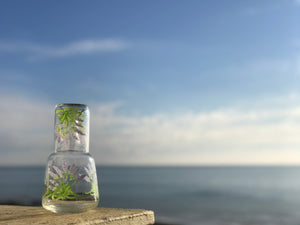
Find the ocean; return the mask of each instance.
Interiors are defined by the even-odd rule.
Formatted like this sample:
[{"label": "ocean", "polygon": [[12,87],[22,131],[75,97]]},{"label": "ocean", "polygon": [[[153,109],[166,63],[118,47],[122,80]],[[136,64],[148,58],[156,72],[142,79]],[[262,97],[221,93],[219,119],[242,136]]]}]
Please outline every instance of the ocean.
[{"label": "ocean", "polygon": [[[157,222],[169,224],[196,225],[249,225],[300,225],[300,167],[265,167],[97,167],[100,195],[100,207],[131,208],[140,208],[154,210]],[[44,175],[44,167],[0,167],[0,204],[40,205]]]}]

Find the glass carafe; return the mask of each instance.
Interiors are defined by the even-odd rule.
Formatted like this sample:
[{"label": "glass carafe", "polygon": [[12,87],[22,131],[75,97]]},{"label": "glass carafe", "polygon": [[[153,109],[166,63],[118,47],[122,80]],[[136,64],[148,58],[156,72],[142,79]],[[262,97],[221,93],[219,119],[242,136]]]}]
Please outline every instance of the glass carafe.
[{"label": "glass carafe", "polygon": [[46,209],[56,213],[69,213],[86,211],[91,208],[97,207],[99,201],[99,197],[95,161],[89,153],[89,110],[87,106],[82,104],[58,104],[55,109],[55,152],[49,156],[45,174],[44,189],[42,199],[42,206]]}]

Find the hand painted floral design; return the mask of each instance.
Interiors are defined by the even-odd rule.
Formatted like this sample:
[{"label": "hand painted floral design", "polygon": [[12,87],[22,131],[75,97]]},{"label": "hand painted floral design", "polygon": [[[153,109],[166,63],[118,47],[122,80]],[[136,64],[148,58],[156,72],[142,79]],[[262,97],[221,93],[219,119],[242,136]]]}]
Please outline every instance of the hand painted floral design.
[{"label": "hand painted floral design", "polygon": [[43,197],[54,200],[67,200],[65,199],[71,200],[81,196],[80,194],[77,194],[72,190],[75,185],[83,181],[91,183],[91,191],[84,193],[90,195],[95,196],[97,192],[97,182],[94,182],[95,170],[89,164],[88,168],[83,167],[87,174],[79,174],[80,168],[73,164],[69,167],[64,159],[63,161],[62,169],[61,169],[54,165],[50,166],[48,169],[48,176],[46,180],[47,188],[46,192]]},{"label": "hand painted floral design", "polygon": [[96,179],[96,172],[95,168],[91,167],[91,165],[87,165],[89,166],[84,168],[86,172],[87,176],[84,177],[85,181],[90,182],[91,182],[91,190],[88,192],[85,193],[93,196],[97,196],[98,198],[98,187],[96,182],[94,182],[92,181]]},{"label": "hand painted floral design", "polygon": [[59,123],[56,127],[57,133],[58,131],[60,135],[65,136],[69,134],[71,134],[77,140],[79,135],[85,135],[84,131],[84,127],[83,123],[86,116],[84,112],[85,112],[85,109],[79,110],[77,109],[79,108],[72,107],[70,108],[60,108],[56,110],[56,115],[57,115],[59,119]]}]

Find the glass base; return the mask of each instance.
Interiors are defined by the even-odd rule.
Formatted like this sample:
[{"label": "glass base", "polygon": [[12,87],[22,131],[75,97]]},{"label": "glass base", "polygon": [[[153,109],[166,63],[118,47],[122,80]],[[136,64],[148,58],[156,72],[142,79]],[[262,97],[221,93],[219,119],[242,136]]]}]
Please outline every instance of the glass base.
[{"label": "glass base", "polygon": [[77,201],[69,201],[55,200],[43,199],[42,202],[42,206],[46,209],[55,213],[77,213],[84,212],[90,209],[96,208],[98,205],[98,201],[87,201],[83,200]]}]

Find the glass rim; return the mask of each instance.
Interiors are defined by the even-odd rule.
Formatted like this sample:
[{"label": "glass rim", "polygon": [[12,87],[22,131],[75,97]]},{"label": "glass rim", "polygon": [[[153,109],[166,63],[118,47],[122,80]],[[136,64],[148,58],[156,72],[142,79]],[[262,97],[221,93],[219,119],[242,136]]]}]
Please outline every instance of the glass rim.
[{"label": "glass rim", "polygon": [[73,103],[59,103],[61,104],[57,104],[55,107],[55,108],[64,106],[68,106],[73,107],[71,106],[76,107],[89,107],[85,104]]}]

